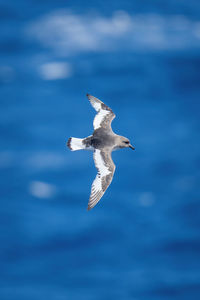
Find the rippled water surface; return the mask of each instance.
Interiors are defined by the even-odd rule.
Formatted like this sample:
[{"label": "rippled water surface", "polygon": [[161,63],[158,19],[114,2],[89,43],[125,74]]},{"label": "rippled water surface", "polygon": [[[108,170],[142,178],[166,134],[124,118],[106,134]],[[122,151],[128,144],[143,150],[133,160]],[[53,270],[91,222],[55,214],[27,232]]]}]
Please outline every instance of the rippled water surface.
[{"label": "rippled water surface", "polygon": [[[161,299],[180,300],[200,298],[200,145],[199,139],[200,123],[200,4],[196,1],[169,1],[165,2],[147,1],[142,5],[139,1],[110,1],[109,5],[99,1],[46,1],[1,1],[0,64],[0,172],[1,176],[0,187],[0,231],[0,300],[73,300],[92,299],[154,300]],[[71,152],[64,146],[69,136],[82,137],[92,134],[92,123],[95,113],[85,96],[88,92],[99,98],[112,108],[117,116],[113,123],[113,130],[129,138],[137,151],[125,149],[113,153],[116,170],[112,184],[98,205],[90,213],[86,210],[92,181],[96,174],[91,152]]]}]

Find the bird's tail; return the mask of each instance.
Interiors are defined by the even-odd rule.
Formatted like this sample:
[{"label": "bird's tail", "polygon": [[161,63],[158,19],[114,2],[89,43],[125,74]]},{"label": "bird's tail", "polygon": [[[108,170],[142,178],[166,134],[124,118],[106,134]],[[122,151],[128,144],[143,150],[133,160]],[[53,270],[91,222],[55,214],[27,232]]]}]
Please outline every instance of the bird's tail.
[{"label": "bird's tail", "polygon": [[80,138],[78,138],[70,137],[67,142],[67,145],[71,151],[82,150],[80,149],[85,149],[85,146],[82,141],[84,140]]}]

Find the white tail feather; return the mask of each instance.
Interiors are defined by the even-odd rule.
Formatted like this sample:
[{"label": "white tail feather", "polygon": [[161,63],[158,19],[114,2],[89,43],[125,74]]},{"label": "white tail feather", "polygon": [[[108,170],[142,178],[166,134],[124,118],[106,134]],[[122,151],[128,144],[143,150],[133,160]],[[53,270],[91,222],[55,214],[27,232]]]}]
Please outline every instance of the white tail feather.
[{"label": "white tail feather", "polygon": [[84,140],[80,138],[76,138],[72,137],[68,139],[67,145],[71,151],[82,150],[80,149],[85,149],[85,145],[81,142]]}]

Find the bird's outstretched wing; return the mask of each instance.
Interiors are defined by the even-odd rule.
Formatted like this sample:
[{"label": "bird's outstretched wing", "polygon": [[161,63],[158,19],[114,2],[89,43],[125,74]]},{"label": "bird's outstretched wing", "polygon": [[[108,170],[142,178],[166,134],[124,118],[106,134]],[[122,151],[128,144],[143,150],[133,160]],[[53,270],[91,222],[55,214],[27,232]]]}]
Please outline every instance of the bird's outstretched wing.
[{"label": "bird's outstretched wing", "polygon": [[115,118],[115,115],[112,110],[101,101],[93,96],[89,94],[87,94],[87,96],[91,104],[97,112],[93,122],[93,126],[95,130],[101,127],[105,128],[106,129],[110,129],[112,120]]},{"label": "bird's outstretched wing", "polygon": [[103,195],[110,184],[112,180],[115,169],[115,165],[112,160],[111,155],[111,153],[104,150],[100,150],[96,149],[93,156],[96,168],[97,168],[97,175],[94,181],[93,182],[91,189],[91,193],[90,198],[88,204],[88,210],[89,210],[95,206],[99,201]]}]

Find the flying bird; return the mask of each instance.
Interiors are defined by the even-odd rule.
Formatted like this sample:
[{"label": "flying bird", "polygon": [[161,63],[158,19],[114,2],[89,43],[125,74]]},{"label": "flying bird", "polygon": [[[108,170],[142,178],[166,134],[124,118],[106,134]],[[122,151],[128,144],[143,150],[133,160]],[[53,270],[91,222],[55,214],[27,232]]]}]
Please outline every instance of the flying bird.
[{"label": "flying bird", "polygon": [[67,142],[67,145],[71,151],[82,150],[90,150],[94,151],[93,156],[95,165],[97,169],[97,173],[96,177],[92,183],[91,192],[88,204],[88,210],[94,207],[100,200],[112,181],[115,170],[115,165],[111,157],[112,150],[115,150],[128,147],[134,150],[135,148],[131,145],[129,140],[125,137],[117,135],[112,131],[111,124],[112,121],[115,117],[115,115],[111,109],[101,101],[93,96],[89,94],[87,94],[88,99],[93,107],[97,112],[93,122],[94,131],[93,134],[85,138],[80,138],[70,137]]}]

